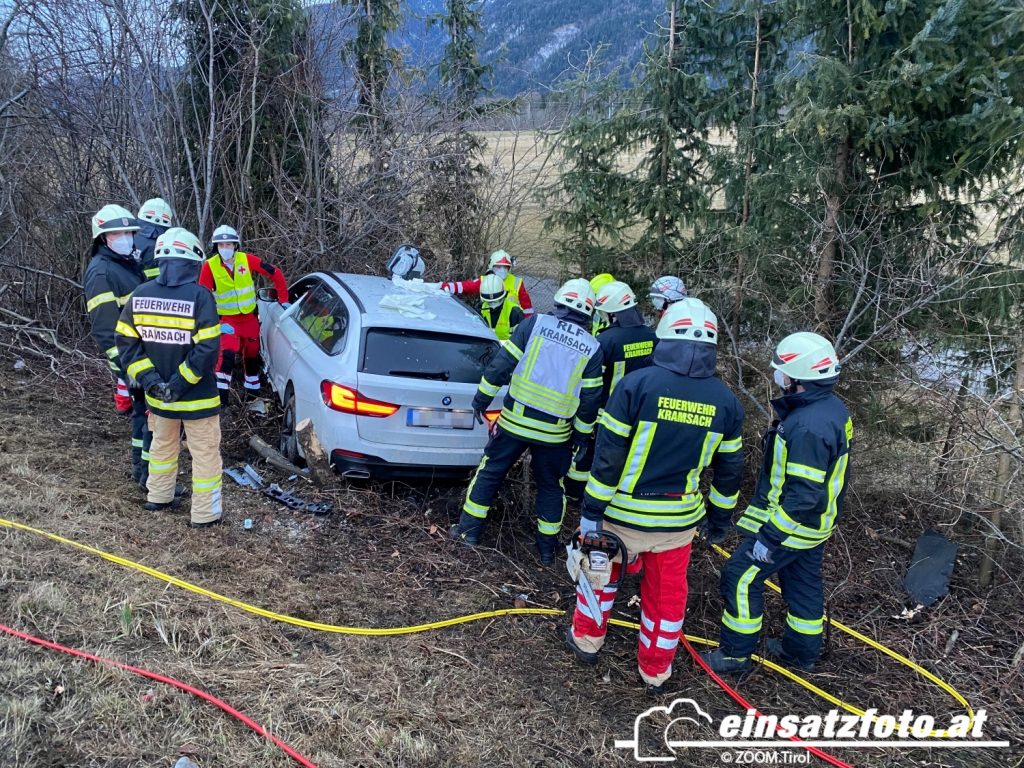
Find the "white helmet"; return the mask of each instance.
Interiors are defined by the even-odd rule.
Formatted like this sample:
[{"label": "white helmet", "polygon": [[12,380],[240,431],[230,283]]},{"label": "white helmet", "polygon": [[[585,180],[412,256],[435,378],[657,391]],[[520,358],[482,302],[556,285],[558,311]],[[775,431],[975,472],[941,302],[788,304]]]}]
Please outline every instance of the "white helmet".
[{"label": "white helmet", "polygon": [[396,249],[387,266],[388,272],[404,279],[412,279],[421,278],[426,268],[418,248],[410,244],[402,244]]},{"label": "white helmet", "polygon": [[636,298],[634,292],[626,283],[619,281],[613,281],[603,286],[596,294],[595,305],[596,310],[608,314],[612,314],[636,306]]},{"label": "white helmet", "polygon": [[171,208],[167,202],[161,198],[152,198],[143,203],[138,212],[138,219],[149,222],[156,225],[166,227],[170,227],[172,223],[174,214]]},{"label": "white helmet", "polygon": [[110,204],[103,207],[93,215],[91,222],[93,240],[105,233],[126,231],[131,232],[137,231],[140,227],[134,216],[124,207],[114,204]]},{"label": "white helmet", "polygon": [[240,239],[238,233],[234,228],[227,225],[219,225],[214,231],[211,240],[214,244],[223,242],[226,243],[233,243],[240,244]]},{"label": "white helmet", "polygon": [[496,267],[504,267],[510,269],[514,266],[514,259],[509,253],[504,250],[496,250],[490,254],[488,267],[491,271]]},{"label": "white helmet", "polygon": [[595,303],[595,297],[588,281],[582,278],[570,279],[560,287],[554,296],[554,303],[577,311],[589,317],[593,315]]},{"label": "white helmet", "polygon": [[503,280],[495,274],[486,274],[481,280],[479,292],[482,304],[488,307],[494,308],[500,306],[505,300],[507,293]]},{"label": "white helmet", "polygon": [[200,262],[204,261],[204,252],[202,244],[198,237],[182,227],[175,227],[169,229],[157,238],[154,250],[155,259],[176,258]]},{"label": "white helmet", "polygon": [[819,334],[811,332],[797,332],[786,337],[777,345],[770,367],[780,371],[791,379],[797,381],[810,381],[831,379],[839,375],[840,367],[837,354],[832,343]]},{"label": "white helmet", "polygon": [[649,298],[656,309],[663,310],[668,306],[683,299],[688,296],[687,290],[682,280],[675,276],[662,276],[652,283],[649,293]]},{"label": "white helmet", "polygon": [[717,344],[718,332],[718,321],[716,316],[701,300],[694,298],[686,298],[670,305],[660,320],[656,329],[656,334],[659,339],[672,340],[687,340],[705,343]]}]

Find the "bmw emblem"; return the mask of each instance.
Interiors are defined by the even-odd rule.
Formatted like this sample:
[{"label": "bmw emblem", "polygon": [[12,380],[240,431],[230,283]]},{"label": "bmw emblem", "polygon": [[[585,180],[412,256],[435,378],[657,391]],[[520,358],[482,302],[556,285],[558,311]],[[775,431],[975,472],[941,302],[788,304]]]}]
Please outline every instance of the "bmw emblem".
[{"label": "bmw emblem", "polygon": [[446,396],[442,398],[442,405],[446,406],[450,406],[452,402],[452,398],[450,396]]}]

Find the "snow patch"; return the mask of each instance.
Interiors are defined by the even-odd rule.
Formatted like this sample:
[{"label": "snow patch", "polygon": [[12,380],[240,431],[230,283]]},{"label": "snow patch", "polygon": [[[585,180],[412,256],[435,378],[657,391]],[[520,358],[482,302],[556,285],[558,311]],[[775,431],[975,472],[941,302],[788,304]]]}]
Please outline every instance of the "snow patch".
[{"label": "snow patch", "polygon": [[549,41],[543,45],[531,59],[530,62],[533,68],[537,68],[554,54],[563,48],[572,40],[580,34],[580,27],[575,24],[568,24],[557,28],[552,32]]}]

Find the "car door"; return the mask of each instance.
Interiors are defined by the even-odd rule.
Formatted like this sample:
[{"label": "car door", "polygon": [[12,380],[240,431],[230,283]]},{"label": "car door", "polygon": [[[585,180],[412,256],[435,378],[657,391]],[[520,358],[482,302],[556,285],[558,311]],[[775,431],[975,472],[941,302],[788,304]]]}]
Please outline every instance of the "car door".
[{"label": "car door", "polygon": [[261,340],[267,365],[268,373],[273,387],[283,401],[287,384],[295,361],[313,342],[302,329],[297,320],[303,310],[303,306],[323,281],[313,275],[299,281],[290,288],[289,297],[291,304],[288,308],[284,308],[274,302],[274,306],[264,307],[261,301],[261,311],[267,311],[261,329]]},{"label": "car door", "polygon": [[339,297],[327,284],[320,282],[304,296],[296,312],[281,328],[291,347],[292,359],[287,378],[292,382],[295,394],[297,420],[322,413],[323,407],[321,384],[326,379],[336,379],[343,368],[343,357],[347,348],[350,316],[347,308]]}]

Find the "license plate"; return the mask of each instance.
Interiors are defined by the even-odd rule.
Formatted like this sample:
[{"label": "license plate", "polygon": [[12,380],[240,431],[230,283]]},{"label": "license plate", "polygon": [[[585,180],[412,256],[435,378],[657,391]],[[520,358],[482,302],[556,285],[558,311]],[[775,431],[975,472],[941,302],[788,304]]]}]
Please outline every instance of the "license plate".
[{"label": "license plate", "polygon": [[407,418],[407,425],[411,427],[419,427],[449,429],[462,429],[469,430],[473,429],[473,412],[469,410],[457,410],[422,408],[409,408]]}]

